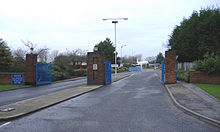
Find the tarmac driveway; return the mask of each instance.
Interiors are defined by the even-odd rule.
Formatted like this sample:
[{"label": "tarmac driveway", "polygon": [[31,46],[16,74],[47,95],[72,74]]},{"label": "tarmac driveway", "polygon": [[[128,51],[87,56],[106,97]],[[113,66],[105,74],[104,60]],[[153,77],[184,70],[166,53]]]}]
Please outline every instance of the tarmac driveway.
[{"label": "tarmac driveway", "polygon": [[154,70],[145,70],[141,72],[135,72],[135,74],[129,77],[116,82],[112,84],[64,102],[19,119],[11,121],[11,122],[0,129],[1,132],[6,132],[20,131],[24,132],[37,131],[58,132],[62,131],[77,132],[147,132],[149,131],[156,132],[216,132],[220,129],[185,114],[174,106],[163,86],[160,84],[158,76]]}]

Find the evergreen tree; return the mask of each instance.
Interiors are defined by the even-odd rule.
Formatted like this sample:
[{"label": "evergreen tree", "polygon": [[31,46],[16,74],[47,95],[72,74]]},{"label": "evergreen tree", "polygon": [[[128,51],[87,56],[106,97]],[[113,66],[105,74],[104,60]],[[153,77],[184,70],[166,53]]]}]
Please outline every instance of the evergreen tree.
[{"label": "evergreen tree", "polygon": [[164,57],[162,53],[161,52],[157,55],[156,59],[156,63],[161,63],[164,59]]},{"label": "evergreen tree", "polygon": [[199,13],[195,11],[192,14],[189,19],[184,19],[180,24],[180,26],[176,26],[173,31],[171,35],[169,40],[169,44],[172,48],[177,54],[179,56],[178,59],[180,62],[189,61],[193,61],[201,59],[203,59],[205,54],[208,52],[208,53],[212,53],[212,52],[216,55],[220,55],[220,9],[218,8],[209,8],[205,9],[201,9]]},{"label": "evergreen tree", "polygon": [[5,41],[4,42],[1,38],[0,41],[0,72],[7,71],[8,68],[12,65],[13,57],[12,58],[11,52]]},{"label": "evergreen tree", "polygon": [[106,61],[111,61],[114,65],[115,56],[114,52],[115,50],[115,46],[114,48],[113,44],[109,38],[106,38],[106,40],[100,42],[95,46],[98,46],[98,51],[102,51],[104,53],[104,57]]}]

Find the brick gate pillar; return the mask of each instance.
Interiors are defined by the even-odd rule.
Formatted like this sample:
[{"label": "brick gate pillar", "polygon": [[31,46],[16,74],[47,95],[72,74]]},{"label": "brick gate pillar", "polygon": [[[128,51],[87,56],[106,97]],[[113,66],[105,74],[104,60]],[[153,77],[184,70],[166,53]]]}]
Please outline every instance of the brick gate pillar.
[{"label": "brick gate pillar", "polygon": [[36,70],[34,64],[38,63],[37,62],[37,55],[35,54],[26,54],[26,64],[25,79],[24,77],[25,84],[30,85],[36,85]]},{"label": "brick gate pillar", "polygon": [[176,83],[176,55],[174,51],[168,50],[170,51],[165,51],[165,83],[168,84]]},{"label": "brick gate pillar", "polygon": [[87,56],[88,60],[87,65],[87,84],[90,85],[104,85],[105,83],[105,73],[104,58],[104,54],[101,52],[88,52]]}]

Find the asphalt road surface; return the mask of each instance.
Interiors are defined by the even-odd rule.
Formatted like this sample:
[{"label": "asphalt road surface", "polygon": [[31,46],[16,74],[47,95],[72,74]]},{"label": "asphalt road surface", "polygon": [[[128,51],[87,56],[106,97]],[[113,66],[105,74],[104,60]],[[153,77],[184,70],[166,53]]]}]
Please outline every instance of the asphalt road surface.
[{"label": "asphalt road surface", "polygon": [[61,132],[63,131],[68,132],[219,132],[220,129],[216,127],[201,121],[184,113],[173,105],[164,87],[159,83],[158,76],[154,70],[145,70],[141,72],[135,72],[135,74],[129,77],[116,82],[112,84],[72,99],[24,117],[8,122],[2,126],[0,126],[0,131],[3,132]]},{"label": "asphalt road surface", "polygon": [[[8,104],[17,102],[23,100],[39,96],[48,94],[54,92],[62,90],[79,86],[88,84],[87,83],[87,81],[86,76],[85,78],[81,78],[78,80],[66,81],[62,81],[55,83],[54,83],[47,85],[40,86],[28,88],[17,89],[9,91],[4,91],[0,92],[0,106]],[[117,76],[118,77],[123,76],[129,74],[131,74],[131,72],[126,72],[122,73],[118,73]],[[115,77],[113,73],[112,76],[113,79]]]},{"label": "asphalt road surface", "polygon": [[77,80],[64,82],[54,83],[49,85],[37,86],[38,87],[25,88],[8,91],[6,91],[0,92],[0,106],[7,104],[8,104],[23,100],[35,97],[48,94],[54,92],[70,88],[76,87],[81,85],[85,85],[87,82],[85,78],[83,79]]}]

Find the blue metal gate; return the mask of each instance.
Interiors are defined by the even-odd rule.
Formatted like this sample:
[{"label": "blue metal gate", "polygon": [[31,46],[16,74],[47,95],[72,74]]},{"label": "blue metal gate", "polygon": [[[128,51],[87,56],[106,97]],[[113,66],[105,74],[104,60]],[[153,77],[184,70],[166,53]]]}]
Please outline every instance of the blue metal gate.
[{"label": "blue metal gate", "polygon": [[105,66],[105,85],[110,84],[111,84],[111,62],[104,62]]},{"label": "blue metal gate", "polygon": [[165,84],[165,61],[162,61],[161,66],[161,83],[164,84]]},{"label": "blue metal gate", "polygon": [[35,64],[36,68],[36,85],[45,84],[51,83],[51,64],[45,63],[37,63]]}]

